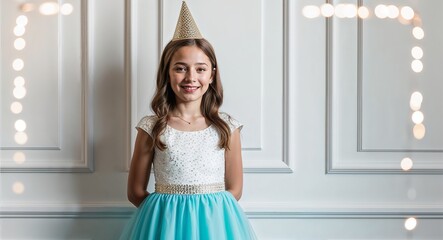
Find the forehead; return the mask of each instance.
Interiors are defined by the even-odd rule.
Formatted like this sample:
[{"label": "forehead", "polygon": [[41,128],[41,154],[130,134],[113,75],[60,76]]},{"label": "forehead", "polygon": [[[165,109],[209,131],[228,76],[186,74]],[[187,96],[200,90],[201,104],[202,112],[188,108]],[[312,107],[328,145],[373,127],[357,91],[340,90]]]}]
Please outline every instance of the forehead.
[{"label": "forehead", "polygon": [[196,46],[186,46],[179,48],[173,55],[171,62],[173,64],[176,62],[183,62],[191,64],[194,63],[210,63],[210,59],[209,58],[201,49]]}]

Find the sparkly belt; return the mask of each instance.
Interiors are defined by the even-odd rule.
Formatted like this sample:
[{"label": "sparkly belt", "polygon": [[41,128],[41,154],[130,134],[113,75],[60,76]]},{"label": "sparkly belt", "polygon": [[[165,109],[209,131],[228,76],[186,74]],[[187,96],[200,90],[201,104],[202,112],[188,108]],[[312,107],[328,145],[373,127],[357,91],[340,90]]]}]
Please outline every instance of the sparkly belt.
[{"label": "sparkly belt", "polygon": [[225,185],[224,183],[202,184],[191,185],[185,184],[162,184],[156,183],[155,186],[155,192],[159,193],[174,194],[198,194],[213,193],[218,192],[225,191]]}]

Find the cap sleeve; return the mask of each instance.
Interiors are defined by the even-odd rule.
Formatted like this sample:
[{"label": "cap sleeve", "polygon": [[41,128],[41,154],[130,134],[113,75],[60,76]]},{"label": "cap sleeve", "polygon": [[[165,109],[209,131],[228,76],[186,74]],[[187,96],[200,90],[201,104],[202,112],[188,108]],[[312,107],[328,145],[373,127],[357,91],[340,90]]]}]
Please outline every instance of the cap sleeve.
[{"label": "cap sleeve", "polygon": [[222,112],[220,112],[219,115],[221,119],[225,121],[228,125],[232,133],[234,130],[239,129],[241,131],[242,127],[243,129],[243,124],[238,121],[230,116],[229,114]]},{"label": "cap sleeve", "polygon": [[152,129],[154,125],[156,122],[156,116],[152,115],[150,116],[146,116],[141,119],[137,125],[136,128],[139,128],[143,130],[151,136],[152,136]]}]

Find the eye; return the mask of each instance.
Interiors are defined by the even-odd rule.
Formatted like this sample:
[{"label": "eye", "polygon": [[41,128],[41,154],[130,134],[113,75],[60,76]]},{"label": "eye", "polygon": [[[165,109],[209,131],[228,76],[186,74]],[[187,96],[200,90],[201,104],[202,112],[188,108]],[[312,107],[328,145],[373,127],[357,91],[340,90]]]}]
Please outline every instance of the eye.
[{"label": "eye", "polygon": [[174,71],[177,72],[186,72],[187,71],[186,67],[180,66],[176,66],[175,68],[174,66]]},{"label": "eye", "polygon": [[206,70],[206,68],[197,68],[197,70],[196,68],[197,72],[205,72]]}]

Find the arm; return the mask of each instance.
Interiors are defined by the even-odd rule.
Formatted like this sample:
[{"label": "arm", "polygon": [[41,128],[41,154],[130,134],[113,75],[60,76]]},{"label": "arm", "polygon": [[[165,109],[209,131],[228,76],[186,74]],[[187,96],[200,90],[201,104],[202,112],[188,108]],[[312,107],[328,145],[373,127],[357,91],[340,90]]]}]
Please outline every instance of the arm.
[{"label": "arm", "polygon": [[225,179],[226,187],[227,191],[231,192],[238,201],[241,198],[243,185],[243,171],[241,151],[240,130],[236,129],[232,134],[230,140],[229,147],[230,149],[225,151]]},{"label": "arm", "polygon": [[128,181],[127,192],[128,200],[132,203],[138,208],[141,203],[149,194],[146,189],[150,175],[153,157],[154,156],[153,139],[146,132],[142,130],[137,128],[138,132],[135,143],[133,155],[129,172]]}]

